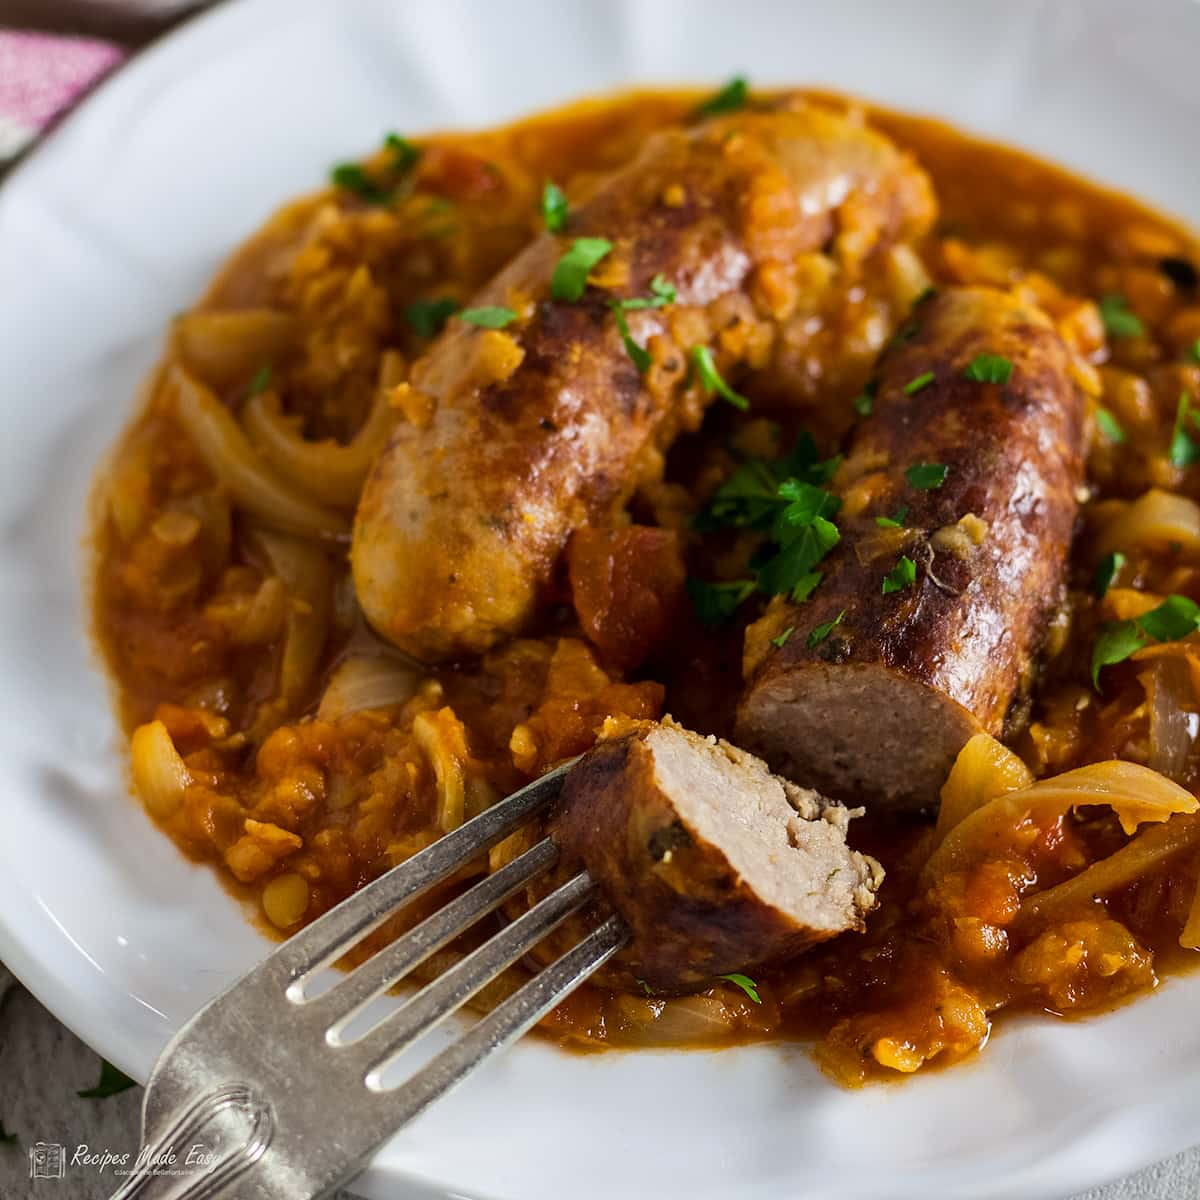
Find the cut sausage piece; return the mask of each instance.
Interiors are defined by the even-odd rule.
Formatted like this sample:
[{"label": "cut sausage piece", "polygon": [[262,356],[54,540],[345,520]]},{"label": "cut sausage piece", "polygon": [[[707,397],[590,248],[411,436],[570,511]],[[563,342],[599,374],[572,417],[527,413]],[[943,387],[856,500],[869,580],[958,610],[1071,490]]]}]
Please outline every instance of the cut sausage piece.
[{"label": "cut sausage piece", "polygon": [[[946,289],[917,306],[912,326],[882,358],[873,414],[861,425],[837,483],[843,494],[842,542],[824,566],[826,578],[803,606],[777,599],[747,633],[744,664],[747,683],[736,725],[738,738],[782,773],[854,802],[909,810],[933,804],[955,756],[974,732],[1001,735],[1014,702],[1027,693],[1047,624],[1064,597],[1067,560],[1083,479],[1084,399],[1072,380],[1070,356],[1047,316],[1017,296],[987,287]],[[887,594],[883,582],[903,556],[910,560],[916,579],[904,586],[904,564]],[[875,521],[907,508],[901,528],[880,528]],[[969,376],[1009,371],[1007,382],[985,382]],[[946,468],[944,483],[936,469],[906,477],[907,470],[922,465]],[[809,636],[812,629],[837,621],[823,641]],[[770,642],[790,626],[796,631],[778,648]]]},{"label": "cut sausage piece", "polygon": [[644,722],[594,748],[568,775],[551,831],[569,859],[580,859],[633,931],[631,944],[610,964],[609,981],[666,992],[695,990],[719,976],[790,958],[813,944],[849,930],[861,930],[883,875],[878,862],[847,847],[846,831],[851,811],[770,773],[764,762],[725,742],[699,736],[666,719],[662,723]]},{"label": "cut sausage piece", "polygon": [[[455,318],[413,372],[406,410],[414,420],[400,426],[368,479],[359,504],[352,551],[354,580],[365,614],[381,634],[417,657],[432,662],[480,653],[528,625],[544,601],[545,586],[572,529],[610,524],[640,485],[662,475],[662,453],[679,432],[697,428],[710,395],[690,363],[693,348],[705,345],[725,372],[766,353],[779,319],[755,308],[781,289],[851,288],[872,255],[926,231],[935,214],[930,186],[923,172],[885,138],[821,108],[738,114],[686,130],[667,130],[648,139],[641,154],[570,214],[568,236],[541,235],[472,301],[471,307],[506,306],[517,315],[504,329],[482,329]],[[592,272],[592,283],[576,301],[553,299],[550,284],[558,263],[577,236],[606,239],[613,248]],[[627,311],[632,338],[651,355],[643,375],[623,342],[610,302],[624,298],[651,298],[657,276],[675,290],[675,303]],[[818,286],[796,265],[827,247],[829,272]]]}]

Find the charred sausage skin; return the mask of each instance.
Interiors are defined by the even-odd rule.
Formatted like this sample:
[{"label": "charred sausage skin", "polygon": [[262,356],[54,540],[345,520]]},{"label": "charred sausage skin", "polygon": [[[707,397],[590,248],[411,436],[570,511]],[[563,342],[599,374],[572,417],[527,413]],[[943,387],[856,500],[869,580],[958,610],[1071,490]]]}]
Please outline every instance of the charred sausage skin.
[{"label": "charred sausage skin", "polygon": [[[505,329],[482,330],[455,318],[414,371],[403,423],[368,478],[357,512],[351,561],[358,595],[369,621],[387,639],[427,662],[478,654],[527,626],[542,604],[545,585],[572,529],[612,522],[639,485],[661,475],[662,453],[679,432],[697,428],[710,397],[690,365],[692,347],[708,346],[723,372],[766,353],[761,340],[737,336],[736,326],[760,320],[752,299],[764,271],[786,274],[798,257],[826,246],[839,266],[843,286],[873,253],[923,232],[933,220],[934,204],[927,176],[884,138],[839,115],[810,105],[795,111],[747,112],[652,136],[635,162],[608,179],[570,218],[565,236],[539,236],[472,301],[472,307],[506,306],[518,315]],[[603,237],[613,244],[577,303],[554,300],[549,289],[556,265],[575,237]],[[641,375],[621,339],[610,301],[648,295],[656,275],[677,289],[675,304],[627,313],[632,336],[651,353],[652,365]]]},{"label": "charred sausage skin", "polygon": [[816,793],[770,775],[764,763],[732,745],[692,733],[666,718],[662,723],[638,722],[626,732],[601,742],[569,773],[550,829],[568,864],[582,862],[631,929],[630,944],[607,965],[602,981],[613,986],[667,993],[697,990],[721,975],[787,959],[817,943],[849,930],[861,930],[883,876],[878,863],[845,845],[850,810],[828,803]]},{"label": "charred sausage skin", "polygon": [[[1063,600],[1068,554],[1084,478],[1084,398],[1072,381],[1070,355],[1046,316],[1014,294],[988,288],[953,288],[926,299],[881,362],[873,411],[857,432],[837,481],[843,496],[842,539],[812,600],[800,606],[777,600],[747,632],[744,664],[747,686],[736,721],[739,740],[783,773],[837,796],[906,810],[933,803],[956,752],[975,731],[1002,734],[1012,704],[1027,691],[1049,618]],[[982,382],[967,375],[979,355],[996,356],[1012,365],[1007,383]],[[906,479],[906,470],[920,463],[946,466],[945,483],[923,490]],[[885,594],[882,581],[904,554],[915,564],[915,583]],[[809,646],[809,631],[840,616],[827,638]],[[890,518],[907,507],[902,529],[880,529],[874,518]],[[791,625],[796,631],[779,650],[769,641]]]}]

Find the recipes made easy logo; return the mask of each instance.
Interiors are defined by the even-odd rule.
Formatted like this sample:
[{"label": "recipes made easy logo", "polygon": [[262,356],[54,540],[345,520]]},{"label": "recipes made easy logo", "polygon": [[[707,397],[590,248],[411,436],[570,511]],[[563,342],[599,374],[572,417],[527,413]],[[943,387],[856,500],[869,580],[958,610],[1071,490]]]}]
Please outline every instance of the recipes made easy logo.
[{"label": "recipes made easy logo", "polygon": [[29,1149],[30,1180],[64,1180],[68,1168],[89,1169],[103,1175],[111,1169],[114,1176],[123,1177],[136,1172],[156,1176],[181,1176],[197,1173],[210,1174],[219,1162],[217,1153],[201,1143],[194,1143],[181,1150],[171,1146],[155,1154],[150,1147],[143,1147],[136,1156],[129,1152],[114,1152],[106,1148],[94,1149],[87,1144],[79,1144],[70,1153],[63,1144],[39,1142]]}]

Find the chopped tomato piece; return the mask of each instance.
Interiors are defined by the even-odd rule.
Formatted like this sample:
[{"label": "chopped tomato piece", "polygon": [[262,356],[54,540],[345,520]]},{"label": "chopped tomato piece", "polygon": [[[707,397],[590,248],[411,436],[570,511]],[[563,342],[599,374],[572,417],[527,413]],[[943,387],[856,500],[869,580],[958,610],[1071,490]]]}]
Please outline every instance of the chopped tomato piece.
[{"label": "chopped tomato piece", "polygon": [[677,535],[671,530],[641,526],[630,526],[611,530],[585,529],[574,532],[567,550],[568,573],[575,610],[584,633],[608,663],[622,670],[630,670],[640,665],[667,635],[682,611],[685,572]]}]

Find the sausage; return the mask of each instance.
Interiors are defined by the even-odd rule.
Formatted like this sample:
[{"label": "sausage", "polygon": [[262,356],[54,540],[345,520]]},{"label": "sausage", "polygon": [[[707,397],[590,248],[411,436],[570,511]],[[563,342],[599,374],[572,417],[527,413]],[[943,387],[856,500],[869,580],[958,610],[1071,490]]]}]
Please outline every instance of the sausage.
[{"label": "sausage", "polygon": [[[778,321],[761,315],[753,303],[765,270],[778,286],[804,287],[797,256],[829,247],[839,288],[849,286],[870,254],[927,230],[935,210],[925,173],[881,136],[812,105],[797,111],[745,112],[652,136],[632,164],[615,174],[569,217],[568,237],[541,234],[472,301],[472,307],[505,306],[518,315],[506,328],[484,330],[455,318],[413,372],[405,411],[410,414],[377,461],[359,501],[352,547],[353,575],[365,615],[383,636],[426,662],[476,655],[528,626],[541,607],[554,566],[572,529],[613,523],[638,486],[660,477],[664,450],[679,432],[696,429],[711,395],[692,367],[692,348],[710,347],[722,372],[762,354]],[[550,289],[555,267],[575,236],[601,237],[613,243],[578,302],[554,300]],[[626,313],[632,338],[648,348],[653,362],[642,375],[623,342],[611,304],[614,299],[648,297],[657,275],[677,290],[675,303]]]},{"label": "sausage", "polygon": [[[803,606],[777,598],[747,632],[744,651],[745,688],[735,725],[738,739],[781,772],[847,801],[906,811],[933,804],[958,750],[977,731],[1000,736],[1015,702],[1027,694],[1048,622],[1064,598],[1068,555],[1084,478],[1085,401],[1073,382],[1071,357],[1046,315],[1016,295],[987,287],[948,289],[917,304],[912,323],[883,355],[872,413],[859,427],[835,485],[842,491],[841,542],[824,565],[825,579]],[[1012,364],[1008,383],[977,381],[966,374],[979,355],[999,356]],[[945,483],[923,491],[906,479],[906,470],[920,463],[946,466]],[[904,555],[914,564],[915,582],[885,595],[882,583]],[[892,518],[903,505],[909,509],[900,529],[879,529],[875,517]]]},{"label": "sausage", "polygon": [[785,960],[816,943],[848,930],[861,930],[883,876],[880,864],[845,844],[850,811],[769,772],[764,762],[723,741],[699,736],[666,718],[662,723],[643,722],[595,747],[568,775],[550,831],[569,861],[581,860],[632,932],[630,943],[609,965],[605,983],[667,993],[697,990],[719,976]]}]

